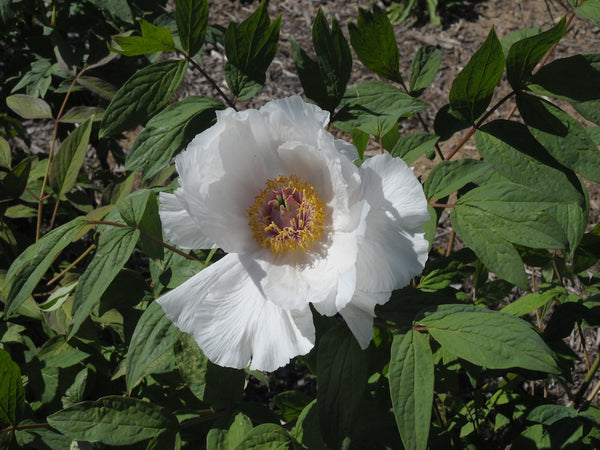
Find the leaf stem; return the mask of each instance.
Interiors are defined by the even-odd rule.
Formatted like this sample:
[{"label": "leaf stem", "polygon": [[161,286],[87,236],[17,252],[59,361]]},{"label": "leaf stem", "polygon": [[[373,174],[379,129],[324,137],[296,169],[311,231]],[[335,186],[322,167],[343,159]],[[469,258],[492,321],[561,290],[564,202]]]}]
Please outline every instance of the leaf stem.
[{"label": "leaf stem", "polygon": [[456,206],[456,204],[452,203],[446,204],[442,203],[428,202],[429,205],[433,207],[448,208],[452,208]]},{"label": "leaf stem", "polygon": [[[84,73],[85,69],[76,74],[67,91],[55,120],[51,141],[51,146],[49,151],[47,164],[39,197],[36,230],[36,243],[40,237],[42,217],[44,197],[49,175],[50,168],[56,143],[59,122],[73,88],[79,77]],[[58,206],[59,198],[57,198],[57,204],[51,220],[50,228],[52,228]]]},{"label": "leaf stem", "polygon": [[235,101],[230,99],[221,89],[217,84],[203,68],[186,52],[180,49],[176,49],[176,52],[180,54],[202,74],[202,75],[211,85],[225,101],[230,107],[237,111],[238,111],[235,105]]},{"label": "leaf stem", "polygon": [[598,355],[595,360],[591,367],[588,371],[584,380],[574,397],[573,402],[577,406],[585,393],[597,371],[600,366],[600,355]]},{"label": "leaf stem", "polygon": [[50,425],[47,423],[38,423],[34,424],[12,425],[0,430],[0,434],[3,433],[14,431],[29,429],[46,428],[50,428]]},{"label": "leaf stem", "polygon": [[82,255],[81,255],[74,261],[62,271],[57,275],[55,277],[48,281],[46,285],[49,286],[65,275],[67,273],[74,267],[82,260],[95,248],[95,244],[92,244],[89,248],[84,251]]},{"label": "leaf stem", "polygon": [[130,228],[138,230],[144,236],[165,248],[186,258],[187,259],[199,262],[201,262],[198,258],[186,253],[167,243],[157,238],[136,226],[135,227],[128,225],[116,222],[97,220],[88,220],[87,223],[93,225],[103,225],[119,227],[124,228]]}]

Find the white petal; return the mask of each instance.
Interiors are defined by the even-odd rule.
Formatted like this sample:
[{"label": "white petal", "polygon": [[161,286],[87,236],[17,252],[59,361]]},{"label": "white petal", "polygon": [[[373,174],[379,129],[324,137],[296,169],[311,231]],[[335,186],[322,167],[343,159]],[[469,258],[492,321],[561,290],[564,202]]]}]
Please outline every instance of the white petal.
[{"label": "white petal", "polygon": [[184,332],[192,333],[201,348],[210,360],[219,365],[244,369],[251,361],[251,369],[271,371],[288,363],[290,359],[298,355],[306,354],[314,345],[314,329],[311,312],[308,307],[302,311],[285,311],[264,298],[240,263],[237,255],[229,254],[216,263],[205,269],[178,287],[158,299],[168,317]]},{"label": "white petal", "polygon": [[178,246],[185,249],[205,249],[215,247],[214,243],[203,234],[201,228],[187,212],[175,195],[162,192],[159,195],[159,213],[166,238]]},{"label": "white petal", "polygon": [[360,291],[356,291],[352,300],[340,313],[357,340],[362,349],[366,349],[371,341],[373,334],[373,319],[375,315],[374,310],[376,304],[381,304],[386,303],[390,296],[390,292],[385,292],[369,294]]},{"label": "white petal", "polygon": [[357,289],[368,292],[382,292],[401,288],[408,284],[411,278],[421,273],[427,258],[428,245],[420,226],[429,219],[426,200],[419,182],[402,160],[388,155],[379,155],[365,162],[361,168],[363,179],[363,195],[372,207],[367,217],[367,231],[364,236],[364,240],[359,248]]}]

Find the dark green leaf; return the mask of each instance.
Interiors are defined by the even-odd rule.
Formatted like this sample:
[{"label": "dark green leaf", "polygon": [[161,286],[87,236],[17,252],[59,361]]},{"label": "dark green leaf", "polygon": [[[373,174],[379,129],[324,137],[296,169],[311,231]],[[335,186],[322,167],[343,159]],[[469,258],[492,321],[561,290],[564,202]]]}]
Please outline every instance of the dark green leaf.
[{"label": "dark green leaf", "polygon": [[437,292],[449,286],[454,282],[458,282],[465,278],[469,277],[474,271],[473,267],[466,264],[459,260],[451,260],[429,270],[425,267],[425,272],[419,282],[419,289],[425,292]]},{"label": "dark green leaf", "polygon": [[215,111],[223,108],[223,104],[211,98],[190,96],[167,107],[148,122],[145,129],[138,135],[132,148],[127,155],[125,165],[126,170],[134,170],[143,169],[143,179],[148,180],[166,167],[176,153],[189,143],[193,136],[207,128],[212,124],[215,118]]},{"label": "dark green leaf", "polygon": [[112,136],[146,122],[167,103],[183,79],[187,68],[187,62],[183,60],[167,60],[150,65],[139,70],[119,89],[106,109],[99,132],[99,137]]},{"label": "dark green leaf", "polygon": [[24,192],[27,186],[32,162],[32,158],[25,158],[15,167],[12,170],[5,174],[4,178],[0,179],[0,200],[9,200],[19,198]]},{"label": "dark green leaf", "polygon": [[53,230],[44,236],[37,242],[28,247],[13,263],[9,269],[4,282],[3,294],[6,300],[5,313],[7,317],[11,317],[22,303],[29,297],[42,277],[56,257],[71,241],[78,232],[87,226],[87,221],[81,217],[73,220]]},{"label": "dark green leaf", "polygon": [[439,137],[433,134],[424,132],[417,132],[403,137],[398,140],[390,152],[394,156],[401,157],[406,163],[410,165],[424,153],[429,157],[434,155],[434,149]]},{"label": "dark green leaf", "polygon": [[101,121],[104,113],[104,109],[99,107],[83,106],[75,106],[64,113],[61,117],[59,122],[66,123],[79,123],[84,122],[89,119],[91,119],[95,122],[97,121]]},{"label": "dark green leaf", "polygon": [[517,98],[517,104],[523,119],[533,135],[558,162],[572,169],[592,181],[600,182],[600,152],[583,127],[577,120],[553,104],[542,99],[526,94],[520,94]]},{"label": "dark green leaf", "polygon": [[440,108],[436,114],[434,122],[434,131],[439,136],[441,141],[447,140],[455,134],[458,131],[462,130],[471,126],[469,122],[461,118],[460,114],[452,109],[449,103]]},{"label": "dark green leaf", "polygon": [[77,364],[83,361],[90,356],[90,355],[72,346],[66,341],[65,336],[57,335],[45,342],[45,343],[35,356],[44,363],[46,367],[66,368]]},{"label": "dark green leaf", "polygon": [[504,70],[504,57],[500,43],[497,38],[493,27],[485,42],[477,51],[453,82],[449,95],[451,108],[466,121],[472,124],[485,111],[491,100],[494,89],[500,80]]},{"label": "dark green leaf", "polygon": [[316,400],[313,400],[310,404],[306,406],[300,415],[293,430],[291,432],[293,437],[299,442],[307,448],[313,450],[326,450],[327,448],[322,438],[319,422],[318,405]]},{"label": "dark green leaf", "polygon": [[235,449],[245,436],[249,432],[252,430],[252,423],[248,417],[242,413],[237,413],[230,423],[227,424],[228,428],[224,429],[216,428],[211,428],[207,436],[206,448],[213,450],[228,450]]},{"label": "dark green leaf", "polygon": [[521,30],[516,31],[504,37],[500,40],[503,50],[504,55],[507,57],[510,49],[514,43],[521,40],[529,37],[534,36],[542,32],[541,28],[537,27],[538,28],[532,28]]},{"label": "dark green leaf", "polygon": [[413,60],[411,65],[410,88],[410,96],[420,96],[423,92],[433,81],[441,63],[442,55],[440,50],[433,46],[425,44],[419,49]]},{"label": "dark green leaf", "polygon": [[59,197],[70,191],[75,185],[78,175],[86,156],[92,125],[92,119],[88,120],[75,129],[62,143],[56,155],[51,162],[49,172],[49,184],[57,195]]},{"label": "dark green leaf", "polygon": [[82,76],[77,79],[78,84],[79,84],[87,89],[103,98],[110,100],[115,96],[117,92],[117,88],[113,85],[106,81],[96,77],[86,76]]},{"label": "dark green leaf", "polygon": [[478,365],[492,369],[503,369],[515,367],[550,373],[560,373],[552,352],[529,323],[515,317],[484,308],[467,305],[440,305],[435,311],[425,314],[423,318],[414,322],[426,326],[428,332],[447,350],[459,357]]},{"label": "dark green leaf", "polygon": [[6,97],[6,105],[13,111],[25,119],[52,119],[52,112],[50,106],[43,99],[37,98],[24,94],[16,94]]},{"label": "dark green leaf", "polygon": [[369,69],[377,74],[393,81],[401,83],[402,79],[399,69],[399,63],[400,57],[393,28],[384,10],[373,4],[373,12],[360,8],[357,23],[348,22],[348,27],[352,46],[361,62]]},{"label": "dark green leaf", "polygon": [[359,414],[359,406],[367,384],[368,374],[368,356],[361,349],[353,335],[344,324],[338,324],[330,329],[322,338],[318,349],[317,360],[317,369],[318,389],[317,396],[321,429],[325,442],[332,448],[337,448],[345,438],[351,434],[355,421]]},{"label": "dark green leaf", "polygon": [[139,237],[139,231],[129,228],[112,227],[105,230],[100,237],[96,254],[80,278],[77,288],[74,294],[73,310],[73,322],[69,334],[69,338],[73,337],[83,322],[97,305],[104,292],[131,256]]},{"label": "dark green leaf", "polygon": [[47,419],[51,426],[72,439],[91,442],[98,442],[108,445],[128,445],[157,436],[162,430],[177,428],[177,419],[165,408],[139,399],[117,396],[108,396],[95,401],[88,401],[80,403],[52,414]]},{"label": "dark green leaf", "polygon": [[271,23],[267,11],[264,0],[254,13],[239,25],[232,22],[229,25],[225,34],[225,50],[228,60],[225,66],[225,77],[228,85],[233,94],[240,100],[246,100],[250,98],[260,90],[266,81],[266,71],[272,60],[278,48],[279,31],[281,20],[281,16]]},{"label": "dark green leaf", "polygon": [[479,184],[488,180],[493,170],[491,165],[483,161],[465,158],[455,161],[443,161],[436,165],[433,170],[429,173],[424,185],[424,189],[426,196],[429,200],[434,200],[446,197],[469,183]]},{"label": "dark green leaf", "polygon": [[12,164],[12,159],[10,146],[7,140],[0,136],[0,167],[4,167],[10,169]]},{"label": "dark green leaf", "polygon": [[408,449],[426,449],[428,440],[433,399],[434,377],[434,366],[433,357],[427,337],[416,331],[410,330],[404,335],[396,335],[393,340],[388,378],[389,380],[391,397],[396,421],[404,447]]},{"label": "dark green leaf", "polygon": [[171,369],[174,361],[173,347],[182,334],[165,314],[162,308],[156,301],[149,305],[140,318],[133,333],[127,354],[126,384],[129,392],[147,375],[154,373],[161,373]]},{"label": "dark green leaf", "polygon": [[175,5],[176,21],[180,39],[183,49],[192,56],[196,54],[201,48],[204,42],[205,37],[208,24],[209,10],[208,0],[176,0]]},{"label": "dark green leaf", "polygon": [[574,55],[574,56],[558,59],[544,66],[532,77],[531,82],[527,87],[532,91],[539,94],[564,99],[570,101],[581,102],[600,99],[600,70],[596,69],[591,63],[596,55]]},{"label": "dark green leaf", "polygon": [[275,405],[278,409],[276,412],[281,419],[285,422],[290,422],[296,419],[300,415],[303,410],[313,399],[306,394],[300,391],[285,391],[276,395],[273,400]]},{"label": "dark green leaf", "polygon": [[561,21],[549,30],[520,40],[514,43],[511,47],[506,58],[507,78],[509,82],[515,91],[519,90],[530,80],[532,71],[538,63],[551,47],[561,39],[565,33],[565,17]]},{"label": "dark green leaf", "polygon": [[157,52],[171,52],[175,50],[173,39],[170,31],[166,28],[156,26],[142,19],[140,22],[142,36],[113,36],[113,39],[120,48],[110,47],[111,51],[119,53],[128,56],[134,56]]},{"label": "dark green leaf", "polygon": [[6,351],[0,348],[0,427],[4,428],[12,425],[16,425],[21,418],[25,400],[24,391],[21,379],[21,372],[18,365],[12,361],[10,354]]},{"label": "dark green leaf", "polygon": [[[133,227],[137,227],[142,231],[162,241],[162,228],[158,211],[158,203],[156,195],[153,191],[147,189],[135,191],[118,204],[120,215],[127,224]],[[164,257],[164,247],[142,233],[141,238],[142,247],[145,253],[152,258],[161,259]]]},{"label": "dark green leaf", "polygon": [[292,439],[288,431],[278,425],[270,423],[266,423],[258,426],[249,431],[235,449],[236,450],[264,449],[277,450],[288,450],[292,444]]}]

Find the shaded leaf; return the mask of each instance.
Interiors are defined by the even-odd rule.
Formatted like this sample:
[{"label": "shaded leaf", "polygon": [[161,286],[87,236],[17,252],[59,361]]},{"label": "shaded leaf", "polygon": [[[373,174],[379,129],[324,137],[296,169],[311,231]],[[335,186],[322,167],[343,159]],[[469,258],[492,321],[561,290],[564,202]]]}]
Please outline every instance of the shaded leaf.
[{"label": "shaded leaf", "polygon": [[16,425],[21,418],[23,410],[25,399],[24,391],[21,379],[21,372],[18,365],[11,359],[10,354],[6,351],[0,348],[0,427],[4,428],[12,425]]},{"label": "shaded leaf", "polygon": [[53,118],[50,106],[42,99],[24,94],[15,94],[6,97],[6,105],[13,111],[25,119],[49,119]]}]

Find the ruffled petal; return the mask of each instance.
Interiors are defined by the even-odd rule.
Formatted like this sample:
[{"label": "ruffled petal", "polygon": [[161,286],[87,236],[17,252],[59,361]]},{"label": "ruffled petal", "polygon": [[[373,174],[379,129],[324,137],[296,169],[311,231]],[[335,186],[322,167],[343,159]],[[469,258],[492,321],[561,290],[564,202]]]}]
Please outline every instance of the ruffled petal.
[{"label": "ruffled petal", "polygon": [[376,304],[382,304],[388,301],[390,296],[390,292],[371,293],[367,293],[360,291],[356,291],[350,303],[340,311],[340,313],[357,340],[362,349],[366,349],[371,341],[373,334],[373,319],[375,316],[374,309]]},{"label": "ruffled petal", "polygon": [[306,354],[314,345],[314,327],[310,309],[286,311],[266,299],[255,285],[235,254],[229,254],[216,263],[203,270],[178,287],[158,299],[166,314],[178,328],[185,332],[192,333],[195,339],[208,358],[216,364],[229,367],[244,368],[250,363],[250,369],[271,371],[288,363],[290,359],[298,355]]},{"label": "ruffled petal", "polygon": [[159,213],[166,238],[176,245],[184,249],[201,249],[214,248],[215,244],[203,234],[201,228],[188,213],[176,196],[162,192],[159,195]]}]

